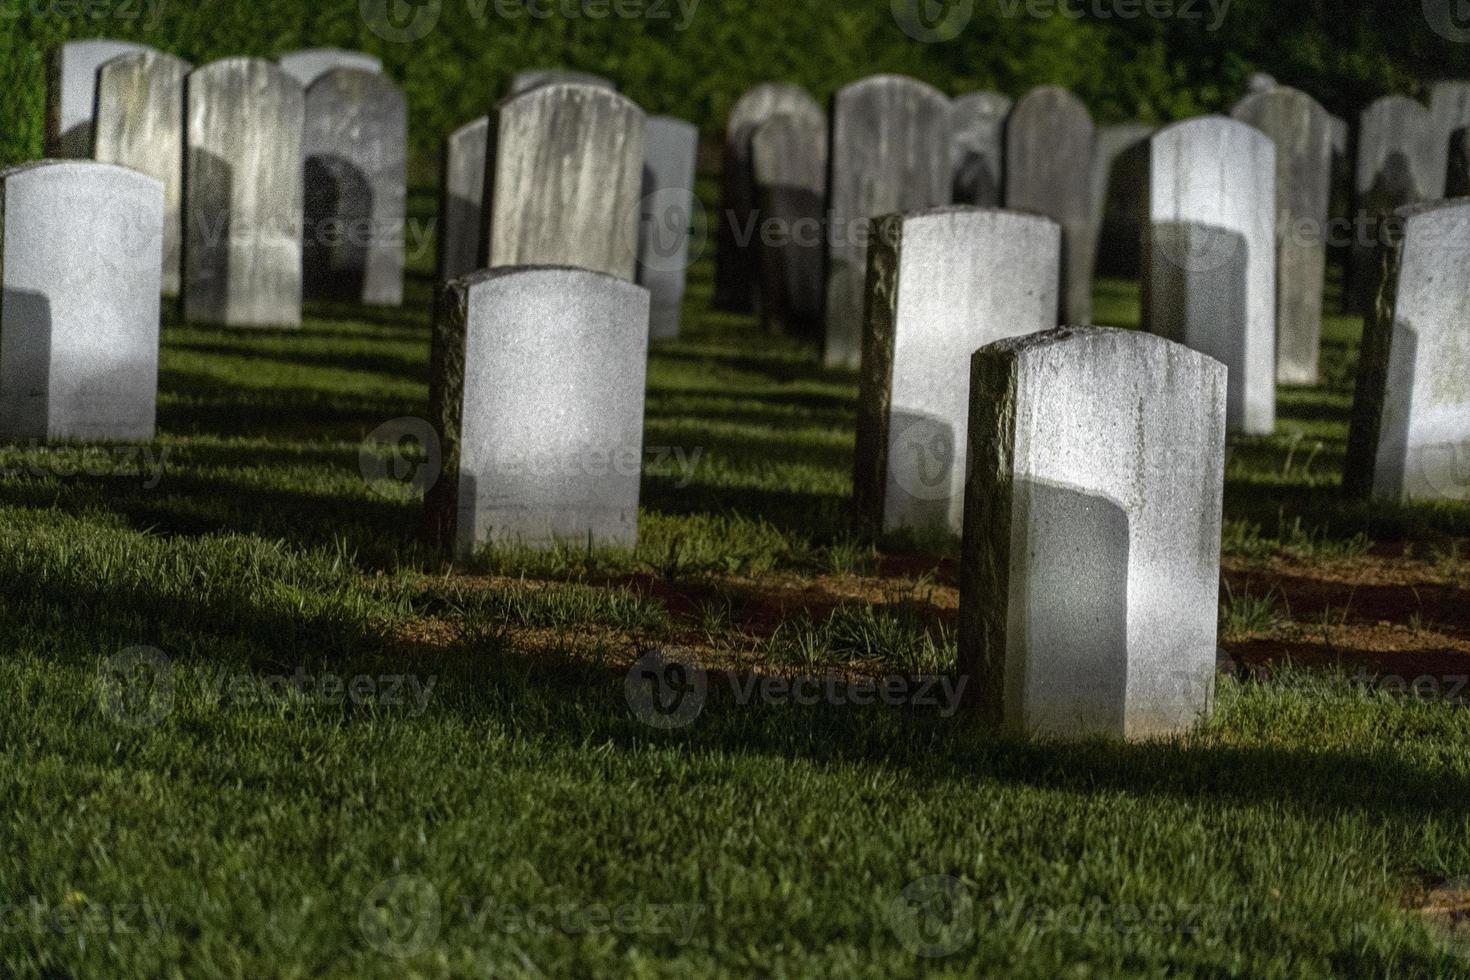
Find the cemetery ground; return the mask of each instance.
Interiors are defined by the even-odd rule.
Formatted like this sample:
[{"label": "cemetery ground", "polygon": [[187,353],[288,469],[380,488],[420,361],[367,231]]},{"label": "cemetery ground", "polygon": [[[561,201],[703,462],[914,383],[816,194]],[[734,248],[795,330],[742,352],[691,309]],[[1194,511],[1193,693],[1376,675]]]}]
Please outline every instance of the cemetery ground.
[{"label": "cemetery ground", "polygon": [[[224,976],[903,975],[1470,975],[1470,508],[1350,505],[1337,492],[1360,321],[1328,319],[1322,386],[1283,390],[1276,436],[1232,439],[1226,479],[1220,682],[1215,716],[1192,736],[1152,744],[1062,743],[994,736],[951,708],[957,586],[952,543],[865,541],[847,518],[856,377],[819,369],[813,349],[762,335],[751,318],[709,312],[712,248],[692,267],[684,339],[655,347],[650,363],[640,541],[636,552],[495,553],[455,568],[415,544],[419,493],[363,479],[363,437],[391,419],[425,416],[431,258],[420,255],[402,311],[312,305],[299,333],[164,326],[158,439],[147,456],[116,453],[73,473],[79,450],[0,447],[0,617],[3,633],[0,783],[6,846],[0,860],[0,966],[12,976]],[[706,701],[688,724],[656,728],[631,708],[624,679],[641,655],[661,647],[708,669]],[[938,674],[951,681],[897,705],[855,696],[863,679]],[[1095,321],[1135,325],[1136,288],[1102,281]],[[751,686],[750,679],[831,675],[856,686]],[[153,681],[147,690],[120,690],[119,656]]]}]

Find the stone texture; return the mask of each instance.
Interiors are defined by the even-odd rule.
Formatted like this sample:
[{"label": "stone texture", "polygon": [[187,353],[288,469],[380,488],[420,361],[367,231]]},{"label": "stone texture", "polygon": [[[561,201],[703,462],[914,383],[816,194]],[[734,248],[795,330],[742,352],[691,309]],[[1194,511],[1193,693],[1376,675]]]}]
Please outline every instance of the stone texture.
[{"label": "stone texture", "polygon": [[1247,81],[1247,93],[1252,94],[1269,91],[1277,86],[1277,80],[1271,75],[1264,72],[1255,72],[1250,75]]},{"label": "stone texture", "polygon": [[488,138],[489,116],[482,116],[456,129],[445,141],[442,154],[439,253],[439,275],[441,280],[456,278],[477,270],[482,247],[483,223],[482,205],[486,181],[485,167]]},{"label": "stone texture", "polygon": [[716,270],[714,304],[719,309],[746,313],[757,312],[760,281],[760,229],[755,225],[761,217],[756,210],[760,196],[754,171],[751,141],[756,131],[765,123],[781,115],[796,117],[803,126],[818,127],[823,131],[823,157],[826,152],[827,115],[818,103],[801,86],[775,82],[758,85],[744,93],[730,110],[725,130],[721,169],[721,210],[716,229]]},{"label": "stone texture", "polygon": [[45,151],[49,157],[83,159],[92,157],[98,71],[107,61],[122,55],[155,50],[145,45],[99,38],[64,43],[54,50],[48,64],[48,82]]},{"label": "stone texture", "polygon": [[99,70],[93,158],[100,162],[126,166],[158,179],[164,186],[164,219],[162,241],[162,290],[167,295],[178,295],[182,279],[182,208],[184,113],[184,81],[192,65],[169,54],[146,51],[123,55],[108,61]]},{"label": "stone texture", "polygon": [[555,84],[582,84],[617,91],[617,84],[602,76],[592,73],[561,69],[537,69],[518,72],[512,77],[509,95],[516,95],[544,85]]},{"label": "stone texture", "polygon": [[995,92],[982,91],[965,94],[954,99],[951,106],[951,160],[953,177],[952,200],[956,204],[998,207],[1003,203],[1005,139],[1005,124],[1014,103],[1010,98]]},{"label": "stone texture", "polygon": [[1046,215],[1062,226],[1063,256],[1059,322],[1084,323],[1090,322],[1093,257],[1091,179],[1095,134],[1092,120],[1084,104],[1067,90],[1053,85],[1034,88],[1016,103],[1007,124],[1005,200],[1008,208]]},{"label": "stone texture", "polygon": [[402,303],[406,182],[407,104],[399,87],[387,76],[354,68],[333,68],[319,75],[306,92],[302,153],[305,216],[303,234],[304,289],[307,295],[370,304],[395,306]]},{"label": "stone texture", "polygon": [[1326,237],[1332,169],[1332,134],[1330,117],[1324,108],[1304,92],[1279,85],[1267,92],[1251,95],[1236,105],[1232,117],[1260,129],[1275,143],[1276,179],[1276,289],[1277,383],[1310,385],[1317,383],[1326,256]]},{"label": "stone texture", "polygon": [[184,314],[188,320],[228,326],[299,327],[301,314],[302,142],[305,100],[301,85],[271,62],[248,58],[229,58],[194,69],[187,78]]},{"label": "stone texture", "polygon": [[680,316],[690,258],[690,235],[695,204],[694,187],[699,130],[693,124],[668,116],[649,117],[645,126],[638,272],[637,281],[650,291],[650,339],[671,339],[679,336]]},{"label": "stone texture", "polygon": [[823,229],[827,162],[827,128],[824,116],[780,113],[764,121],[749,139],[756,195],[756,210],[763,220],[753,242],[760,250],[760,315],[765,329],[819,340],[823,297]]},{"label": "stone texture", "polygon": [[1375,310],[1365,325],[1344,476],[1344,490],[1351,495],[1396,501],[1429,500],[1470,501],[1470,201],[1458,200],[1402,208],[1390,219],[1384,247],[1384,275]]},{"label": "stone texture", "polygon": [[546,548],[562,542],[578,547],[609,545],[632,547],[636,543],[649,305],[647,290],[614,277],[582,269],[540,267],[482,271],[450,282],[442,292],[431,348],[430,413],[441,440],[444,472],[426,495],[424,534],[434,544],[464,556],[489,543]]},{"label": "stone texture", "polygon": [[1056,314],[1061,233],[1057,224],[1043,217],[992,209],[956,207],[879,217],[868,251],[867,298],[854,472],[854,512],[861,527],[886,533],[908,530],[923,538],[961,534],[969,393],[968,358],[976,349],[998,339],[1051,329]]},{"label": "stone texture", "polygon": [[971,473],[967,483],[960,586],[959,669],[987,719],[1010,730],[1060,737],[1154,738],[1184,732],[1210,711],[1214,684],[1225,429],[1226,370],[1219,362],[1166,340],[1136,332],[1093,327],[1057,329],[982,347],[972,358],[970,434]]},{"label": "stone texture", "polygon": [[1434,165],[1430,173],[1426,201],[1444,197],[1447,174],[1447,165],[1450,145],[1455,133],[1470,126],[1470,81],[1439,81],[1430,88],[1429,109],[1432,118],[1433,136],[1432,160]]},{"label": "stone texture", "polygon": [[1143,310],[1145,329],[1189,346],[1224,363],[1229,369],[1228,421],[1232,430],[1253,434],[1271,434],[1275,417],[1275,150],[1270,138],[1253,127],[1217,115],[1183,121],[1162,129],[1151,141],[1150,226],[1146,241]]},{"label": "stone texture", "polygon": [[1092,252],[1097,270],[1107,275],[1137,279],[1141,268],[1140,245],[1147,222],[1149,139],[1158,127],[1146,124],[1131,123],[1100,127],[1097,131],[1092,170]]},{"label": "stone texture", "polygon": [[314,48],[289,52],[276,59],[281,69],[298,81],[306,89],[320,77],[333,69],[348,68],[378,74],[382,73],[381,59],[367,53],[336,48]]},{"label": "stone texture", "polygon": [[495,146],[486,156],[495,160],[494,174],[487,172],[483,240],[487,249],[483,266],[493,268],[516,265],[564,265],[604,272],[632,282],[636,273],[643,155],[644,113],[634,103],[609,89],[583,84],[550,84],[540,86],[504,100],[496,110]]},{"label": "stone texture", "polygon": [[19,440],[152,440],[157,390],[164,188],[156,179],[124,167],[88,161],[43,161],[0,171],[0,361],[0,438]]},{"label": "stone texture", "polygon": [[949,203],[951,189],[949,100],[933,87],[902,75],[876,75],[845,86],[832,99],[828,211],[824,362],[829,366],[858,368],[861,354],[867,243],[870,219],[887,213],[911,211]]},{"label": "stone texture", "polygon": [[1438,183],[1435,176],[1439,163],[1433,116],[1425,105],[1406,96],[1392,95],[1374,100],[1360,116],[1354,189],[1357,213],[1365,226],[1354,230],[1348,291],[1350,308],[1360,313],[1371,310],[1379,278],[1377,243],[1381,220],[1399,208],[1429,199]]}]

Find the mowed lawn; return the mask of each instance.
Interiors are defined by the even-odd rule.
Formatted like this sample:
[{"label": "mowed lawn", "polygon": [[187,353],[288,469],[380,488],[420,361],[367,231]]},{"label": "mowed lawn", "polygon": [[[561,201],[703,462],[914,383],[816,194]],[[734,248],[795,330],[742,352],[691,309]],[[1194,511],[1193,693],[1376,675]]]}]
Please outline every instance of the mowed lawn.
[{"label": "mowed lawn", "polygon": [[[1277,436],[1232,441],[1227,473],[1222,675],[1215,717],[1191,737],[1139,746],[997,738],[934,697],[864,698],[865,680],[952,671],[956,597],[953,542],[865,541],[847,522],[856,377],[821,371],[811,346],[761,335],[752,319],[709,312],[712,246],[692,268],[685,337],[650,357],[640,542],[636,552],[493,553],[454,567],[415,544],[419,491],[364,479],[364,437],[391,420],[424,416],[432,257],[418,254],[402,311],[312,307],[302,331],[249,333],[165,325],[158,439],[143,452],[0,447],[0,821],[0,973],[13,976],[344,977],[736,976],[1470,976],[1470,855],[1470,714],[1455,678],[1470,673],[1470,507],[1391,508],[1344,503],[1337,494],[1359,320],[1329,320],[1323,386],[1282,392]],[[655,726],[628,695],[628,667],[658,648],[710,668],[702,711],[682,725]],[[1095,320],[1136,325],[1137,288],[1102,281]],[[1432,679],[1415,697],[1373,678],[1403,669]],[[831,676],[842,682],[795,689],[769,679]],[[367,444],[365,469],[393,467],[388,449]]]}]

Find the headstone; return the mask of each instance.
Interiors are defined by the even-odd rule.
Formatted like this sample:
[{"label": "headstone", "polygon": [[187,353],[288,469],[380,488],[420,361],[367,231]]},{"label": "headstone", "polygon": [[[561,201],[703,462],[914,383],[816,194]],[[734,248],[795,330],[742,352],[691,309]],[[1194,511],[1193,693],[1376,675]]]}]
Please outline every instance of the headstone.
[{"label": "headstone", "polygon": [[1329,114],[1311,97],[1295,89],[1279,85],[1269,91],[1248,96],[1233,109],[1233,117],[1262,131],[1274,142],[1276,167],[1276,312],[1277,382],[1284,384],[1308,385],[1317,383],[1325,270],[1327,229],[1332,162],[1332,135]]},{"label": "headstone", "polygon": [[124,167],[88,161],[40,161],[0,171],[0,283],[0,438],[19,440],[149,440],[154,437],[158,365],[164,187],[154,178]]},{"label": "headstone", "polygon": [[1112,736],[1136,741],[1184,732],[1210,712],[1215,674],[1227,381],[1224,365],[1182,346],[1135,331],[1066,327],[983,346],[971,359],[970,474],[967,480],[960,578],[959,668],[986,719],[1007,729],[1056,737]]},{"label": "headstone", "polygon": [[1140,273],[1140,243],[1147,220],[1149,140],[1158,127],[1146,124],[1130,123],[1100,127],[1097,132],[1092,171],[1092,254],[1096,256],[1096,268],[1100,273],[1125,278],[1137,278]]},{"label": "headstone", "polygon": [[968,357],[978,348],[998,339],[1051,329],[1055,316],[1061,236],[1057,224],[1043,217],[993,209],[956,206],[877,218],[868,251],[867,299],[854,472],[854,510],[860,526],[885,533],[907,530],[923,538],[961,535],[969,394]]},{"label": "headstone", "polygon": [[645,125],[638,274],[636,280],[650,292],[650,339],[673,339],[679,335],[681,310],[689,261],[691,227],[694,216],[694,184],[699,131],[693,124],[668,116],[649,117]]},{"label": "headstone", "polygon": [[540,267],[482,271],[450,282],[442,292],[432,341],[430,411],[441,440],[444,472],[427,492],[423,533],[434,544],[464,556],[489,543],[545,548],[561,542],[580,547],[635,544],[641,465],[649,302],[645,289],[615,277],[580,269]]},{"label": "headstone", "polygon": [[871,219],[887,213],[906,212],[949,203],[952,184],[950,163],[949,100],[933,87],[902,75],[876,75],[845,86],[836,93],[832,102],[827,239],[824,361],[827,366],[858,368],[861,354],[867,243]]},{"label": "headstone", "polygon": [[92,157],[94,112],[96,107],[98,70],[108,61],[121,55],[154,50],[146,45],[100,38],[62,43],[53,53],[48,65],[47,111],[45,149],[48,157],[84,159]]},{"label": "headstone", "polygon": [[482,203],[486,182],[485,167],[488,138],[489,116],[482,116],[456,129],[444,143],[441,191],[439,253],[439,274],[441,281],[460,277],[477,269],[483,231]]},{"label": "headstone", "polygon": [[609,89],[581,84],[547,84],[503,100],[496,110],[495,146],[486,156],[495,160],[494,174],[487,172],[483,238],[487,250],[483,267],[566,265],[598,271],[632,281],[636,273],[645,115],[632,101]]},{"label": "headstone", "polygon": [[1003,202],[1005,138],[1005,124],[1013,104],[1011,98],[994,92],[982,91],[967,94],[954,99],[951,106],[951,161],[953,173],[953,203],[992,207],[999,207]]},{"label": "headstone", "polygon": [[755,207],[762,220],[754,243],[760,250],[760,313],[765,329],[819,340],[823,297],[823,230],[827,159],[827,129],[824,117],[781,112],[763,122],[749,139],[756,195]]},{"label": "headstone", "polygon": [[1360,116],[1355,178],[1356,215],[1363,226],[1354,225],[1349,290],[1350,308],[1361,313],[1370,311],[1379,279],[1377,243],[1382,219],[1399,208],[1430,199],[1434,192],[1439,159],[1433,118],[1427,106],[1406,96],[1392,95],[1374,100]]},{"label": "headstone", "polygon": [[249,58],[227,58],[195,69],[187,78],[184,310],[186,320],[227,326],[294,327],[300,324],[302,290],[301,255],[303,205],[301,152],[304,116],[304,92],[296,81],[271,62]]},{"label": "headstone", "polygon": [[1250,75],[1247,81],[1247,95],[1269,91],[1277,86],[1277,80],[1271,75],[1264,72],[1255,72]]},{"label": "headstone", "polygon": [[1031,90],[1018,101],[1007,122],[1006,207],[1046,215],[1062,226],[1063,254],[1059,322],[1086,323],[1091,320],[1092,256],[1092,160],[1095,138],[1093,122],[1084,104],[1067,90],[1056,86],[1043,86]]},{"label": "headstone", "polygon": [[1270,435],[1275,419],[1275,150],[1270,138],[1252,126],[1218,116],[1205,116],[1167,126],[1151,139],[1150,226],[1146,241],[1143,312],[1145,329],[1214,357],[1229,368],[1228,422],[1232,431]]},{"label": "headstone", "polygon": [[751,140],[761,125],[779,115],[794,116],[807,126],[820,126],[824,135],[824,151],[828,118],[818,103],[800,86],[784,83],[764,83],[746,91],[730,110],[725,130],[721,169],[721,209],[716,231],[716,268],[714,305],[721,310],[746,313],[758,311],[757,297],[760,279],[760,228],[756,226],[761,216],[756,211],[759,195],[754,175]]},{"label": "headstone", "polygon": [[302,150],[305,217],[303,233],[304,290],[308,295],[369,304],[395,306],[402,303],[406,178],[407,105],[400,88],[387,76],[354,68],[333,68],[317,77],[305,94],[305,125]]},{"label": "headstone", "polygon": [[516,95],[534,88],[551,84],[577,84],[588,85],[616,91],[617,87],[616,83],[602,76],[592,73],[561,69],[536,69],[516,73],[512,78],[509,95]]},{"label": "headstone", "polygon": [[327,72],[339,68],[349,68],[376,74],[382,74],[382,63],[380,59],[367,53],[336,48],[314,48],[289,52],[276,59],[280,67],[306,88]]},{"label": "headstone", "polygon": [[1449,151],[1446,191],[1447,198],[1453,198],[1470,196],[1470,129],[1461,129],[1453,135]]},{"label": "headstone", "polygon": [[1344,475],[1344,489],[1351,495],[1397,501],[1428,500],[1470,501],[1470,201],[1462,199],[1401,208],[1388,222],[1383,267],[1386,272],[1374,314],[1365,323]]},{"label": "headstone", "polygon": [[162,290],[167,295],[179,294],[182,274],[182,206],[184,115],[184,79],[193,66],[169,54],[146,51],[123,55],[106,62],[99,70],[94,156],[97,161],[130,167],[160,180],[164,186],[164,219],[162,239]]},{"label": "headstone", "polygon": [[1432,117],[1434,146],[1433,153],[1434,166],[1431,172],[1427,200],[1434,200],[1444,197],[1450,145],[1456,132],[1470,127],[1470,81],[1457,81],[1436,82],[1430,89],[1429,109]]}]

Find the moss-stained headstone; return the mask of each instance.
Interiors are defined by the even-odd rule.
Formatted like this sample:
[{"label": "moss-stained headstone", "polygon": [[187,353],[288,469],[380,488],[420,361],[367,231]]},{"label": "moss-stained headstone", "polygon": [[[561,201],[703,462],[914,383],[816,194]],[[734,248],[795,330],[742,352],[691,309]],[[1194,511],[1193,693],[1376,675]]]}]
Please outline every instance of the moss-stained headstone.
[{"label": "moss-stained headstone", "polygon": [[1165,339],[1133,331],[1087,327],[1061,328],[986,345],[971,360],[970,473],[966,486],[961,571],[959,670],[984,717],[1010,730],[1062,737],[1112,736],[1133,740],[1184,732],[1209,712],[1215,670],[1226,390],[1224,365]]}]

